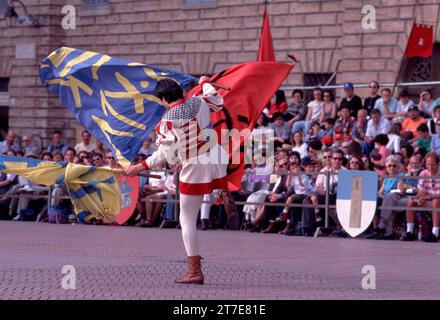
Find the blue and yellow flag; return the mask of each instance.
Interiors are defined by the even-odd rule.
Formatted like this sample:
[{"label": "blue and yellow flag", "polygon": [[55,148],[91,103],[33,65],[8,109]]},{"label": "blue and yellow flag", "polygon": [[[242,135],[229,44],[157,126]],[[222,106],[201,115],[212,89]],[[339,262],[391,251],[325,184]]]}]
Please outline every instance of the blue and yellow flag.
[{"label": "blue and yellow flag", "polygon": [[81,124],[95,137],[101,142],[109,146],[121,164],[126,165],[130,161],[134,160],[144,141],[161,118],[165,111],[159,99],[153,95],[157,81],[168,77],[179,83],[184,91],[197,80],[192,76],[143,64],[130,62],[103,54],[65,47],[53,51],[47,58],[42,60],[40,67],[40,75],[41,81],[48,91],[59,95],[62,104],[70,110]]},{"label": "blue and yellow flag", "polygon": [[101,219],[106,223],[112,223],[121,209],[121,194],[116,174],[111,169],[60,162],[51,162],[27,158],[0,155],[0,172],[13,174],[22,176],[34,183],[48,186],[52,185],[65,183],[79,221],[87,223],[92,218]]}]

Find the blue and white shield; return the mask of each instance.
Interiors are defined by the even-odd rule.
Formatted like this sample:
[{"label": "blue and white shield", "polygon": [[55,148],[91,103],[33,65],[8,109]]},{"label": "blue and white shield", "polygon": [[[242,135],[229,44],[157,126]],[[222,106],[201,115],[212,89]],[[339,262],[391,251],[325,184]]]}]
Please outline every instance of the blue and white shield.
[{"label": "blue and white shield", "polygon": [[377,204],[378,176],[376,172],[370,171],[340,170],[338,177],[337,199],[336,203],[337,215],[341,225],[350,236],[355,237],[367,229],[373,219]]}]

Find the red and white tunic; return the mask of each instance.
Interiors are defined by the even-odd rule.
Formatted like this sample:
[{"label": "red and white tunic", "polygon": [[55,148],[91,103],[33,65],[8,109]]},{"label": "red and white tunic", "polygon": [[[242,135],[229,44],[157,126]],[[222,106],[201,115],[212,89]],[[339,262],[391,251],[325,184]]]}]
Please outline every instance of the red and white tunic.
[{"label": "red and white tunic", "polygon": [[210,115],[211,111],[217,112],[222,109],[223,99],[211,84],[205,83],[203,87],[203,95],[190,98],[186,100],[182,100],[172,104],[159,123],[156,128],[158,149],[142,163],[145,169],[162,166],[167,162],[176,161],[176,154],[182,164],[182,168],[179,179],[179,192],[188,195],[196,195],[209,194],[215,189],[221,189],[226,188],[227,184],[225,179],[228,161],[227,152],[219,145],[213,129]]}]

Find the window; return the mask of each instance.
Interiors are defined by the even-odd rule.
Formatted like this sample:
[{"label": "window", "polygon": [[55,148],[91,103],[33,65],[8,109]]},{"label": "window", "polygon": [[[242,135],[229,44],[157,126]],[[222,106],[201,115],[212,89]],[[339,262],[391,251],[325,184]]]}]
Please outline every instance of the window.
[{"label": "window", "polygon": [[[312,87],[324,86],[332,76],[334,74],[330,73],[304,73],[304,86],[314,86]],[[310,101],[314,99],[313,96],[313,90],[305,90],[304,94],[305,100],[306,101]],[[336,77],[333,77],[331,81],[326,85],[335,85],[336,83]],[[335,95],[335,91],[333,88],[332,90],[331,90]]]},{"label": "window", "polygon": [[109,0],[84,0],[83,8],[87,10],[108,10],[109,8]]},{"label": "window", "polygon": [[213,8],[217,8],[217,0],[185,0],[184,2],[183,9],[198,9]]}]

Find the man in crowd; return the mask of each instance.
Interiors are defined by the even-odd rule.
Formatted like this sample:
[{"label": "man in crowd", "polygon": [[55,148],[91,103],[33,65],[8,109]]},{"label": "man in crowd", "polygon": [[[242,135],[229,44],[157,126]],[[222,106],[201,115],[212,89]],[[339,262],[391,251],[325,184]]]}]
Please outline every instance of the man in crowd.
[{"label": "man in crowd", "polygon": [[378,93],[379,85],[378,81],[372,80],[369,85],[370,96],[365,99],[363,107],[367,110],[367,114],[370,114],[371,110],[374,109],[375,104],[377,100],[381,98],[380,94],[379,96]]},{"label": "man in crowd", "polygon": [[388,88],[382,88],[381,93],[382,97],[376,101],[374,108],[380,111],[383,117],[389,120],[395,117],[398,105],[398,101],[393,97],[390,89]]},{"label": "man in crowd", "polygon": [[357,116],[357,112],[362,108],[362,101],[360,97],[354,94],[354,87],[352,83],[345,83],[344,86],[344,91],[346,96],[343,98],[340,104],[340,108],[347,107],[350,111],[350,115],[355,118]]},{"label": "man in crowd", "polygon": [[82,142],[77,144],[74,149],[76,150],[74,151],[78,154],[82,151],[86,151],[89,153],[94,153],[92,152],[96,149],[96,145],[92,143],[91,142],[91,134],[86,130],[85,129],[82,133]]},{"label": "man in crowd", "polygon": [[21,148],[18,143],[15,142],[16,135],[15,132],[11,131],[9,131],[6,136],[6,137],[5,141],[1,142],[0,145],[0,154],[5,153],[9,150],[13,150],[15,152],[20,152],[21,150]]},{"label": "man in crowd", "polygon": [[62,134],[60,130],[54,130],[52,134],[52,142],[48,147],[47,151],[50,153],[52,153],[55,151],[60,151],[63,156],[68,148],[69,147],[61,142]]},{"label": "man in crowd", "polygon": [[405,132],[409,132],[411,133],[407,138],[411,143],[415,141],[419,138],[419,132],[418,134],[417,129],[421,123],[426,123],[426,120],[422,117],[420,116],[419,111],[417,106],[413,106],[409,108],[409,118],[405,119],[402,124],[402,131]]}]

